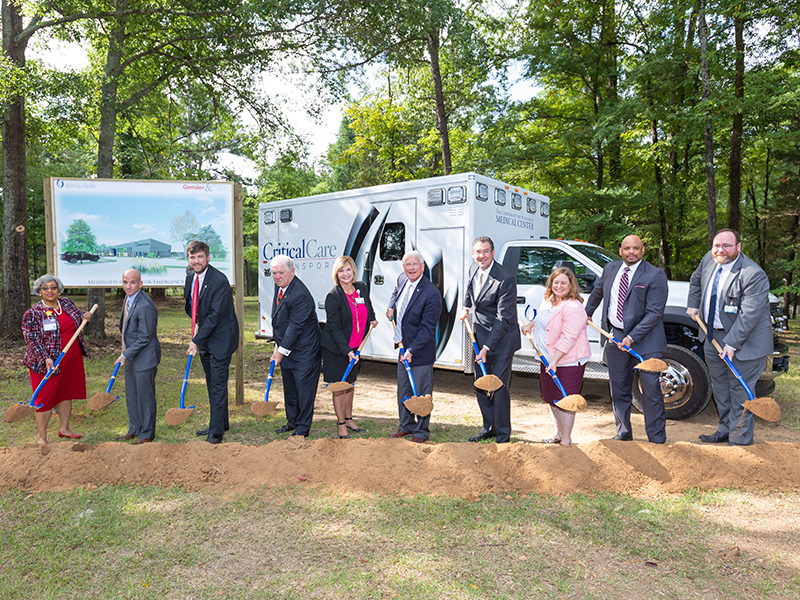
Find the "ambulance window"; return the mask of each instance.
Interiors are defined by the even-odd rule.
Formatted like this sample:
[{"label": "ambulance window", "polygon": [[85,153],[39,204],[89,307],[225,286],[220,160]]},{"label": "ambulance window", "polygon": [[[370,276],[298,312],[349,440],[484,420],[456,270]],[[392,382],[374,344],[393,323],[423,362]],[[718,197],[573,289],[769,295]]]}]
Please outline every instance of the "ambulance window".
[{"label": "ambulance window", "polygon": [[476,199],[484,202],[488,200],[489,196],[488,187],[486,184],[481,183],[477,183],[476,188]]},{"label": "ambulance window", "polygon": [[284,208],[286,209],[281,209],[280,214],[280,221],[284,223],[287,222],[291,222],[292,220],[292,209],[290,208]]},{"label": "ambulance window", "polygon": [[541,215],[544,217],[549,217],[550,210],[550,206],[549,203],[546,203],[542,202],[541,205]]},{"label": "ambulance window", "polygon": [[535,214],[537,209],[536,200],[535,198],[528,198],[527,201],[527,212],[531,214]]},{"label": "ambulance window", "polygon": [[380,251],[380,258],[384,261],[401,261],[405,251],[405,227],[403,223],[388,223],[384,226],[381,238]]},{"label": "ambulance window", "polygon": [[466,186],[458,186],[456,187],[452,187],[448,189],[448,204],[462,203],[466,202]]},{"label": "ambulance window", "polygon": [[427,206],[436,206],[445,204],[444,195],[444,190],[440,188],[441,189],[434,189],[428,190],[427,201]]},{"label": "ambulance window", "polygon": [[518,285],[546,285],[554,264],[558,261],[571,261],[574,265],[577,276],[584,275],[587,268],[571,256],[556,248],[521,248],[520,253],[517,278]]},{"label": "ambulance window", "polygon": [[264,214],[264,223],[265,225],[274,224],[275,222],[275,211],[271,210],[269,211],[265,211]]},{"label": "ambulance window", "polygon": [[505,190],[495,189],[495,204],[498,205],[505,206],[506,202],[506,194]]},{"label": "ambulance window", "polygon": [[516,193],[512,193],[512,197],[511,204],[512,208],[516,210],[521,210],[522,206],[522,197],[520,194]]}]

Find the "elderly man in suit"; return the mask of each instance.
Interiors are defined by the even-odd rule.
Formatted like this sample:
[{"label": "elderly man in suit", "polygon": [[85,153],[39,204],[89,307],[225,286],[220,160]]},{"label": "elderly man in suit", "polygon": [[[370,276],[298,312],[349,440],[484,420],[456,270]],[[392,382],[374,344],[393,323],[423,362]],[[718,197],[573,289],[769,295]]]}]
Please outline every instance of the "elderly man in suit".
[{"label": "elderly man in suit", "polygon": [[[491,394],[476,388],[476,394],[483,421],[480,433],[469,438],[472,443],[493,437],[497,443],[509,443],[511,431],[510,398],[509,386],[514,353],[521,347],[521,339],[516,314],[517,287],[515,278],[494,261],[495,247],[490,237],[479,237],[473,242],[472,253],[475,263],[470,266],[469,282],[465,292],[464,303],[461,320],[466,321],[471,318],[472,327],[480,350],[475,362],[483,361],[488,373],[495,375],[503,382],[504,386]],[[475,369],[475,377],[481,376],[481,372]]]},{"label": "elderly man in suit", "polygon": [[441,294],[424,274],[424,260],[418,251],[410,251],[403,256],[403,273],[399,276],[386,313],[389,319],[395,318],[396,328],[393,340],[396,345],[402,344],[404,348],[400,351],[397,369],[398,384],[397,389],[399,420],[398,431],[387,437],[398,438],[412,435],[412,442],[423,443],[430,437],[429,425],[430,415],[423,417],[411,413],[405,406],[403,400],[412,396],[413,391],[402,359],[409,363],[419,397],[433,393],[433,364],[436,358],[436,328],[443,304]]},{"label": "elderly man in suit", "polygon": [[161,355],[161,349],[157,334],[158,315],[154,303],[141,289],[143,285],[140,273],[135,269],[129,269],[122,274],[122,286],[126,295],[120,317],[119,327],[122,337],[122,352],[116,362],[125,365],[125,393],[129,422],[127,434],[116,437],[117,441],[133,440],[131,444],[141,444],[154,441],[157,409],[155,391],[155,378]]},{"label": "elderly man in suit", "polygon": [[773,334],[771,325],[769,299],[769,280],[761,267],[742,253],[739,233],[730,229],[723,229],[716,233],[711,248],[691,277],[687,313],[692,318],[700,314],[708,327],[708,337],[701,332],[701,341],[705,340],[704,348],[705,360],[711,374],[713,392],[719,415],[717,431],[710,435],[699,435],[700,440],[707,443],[727,442],[731,445],[752,445],[754,436],[754,415],[748,411],[742,420],[742,403],[749,399],[746,392],[712,344],[714,338],[723,348],[723,354],[731,360],[749,386],[753,390],[766,363],[766,357],[773,351]]},{"label": "elderly man in suit", "polygon": [[[605,338],[600,338],[606,349],[606,360],[609,371],[612,401],[617,433],[613,439],[627,441],[633,440],[630,419],[632,396],[633,369],[639,361],[623,349],[623,345],[633,348],[645,359],[661,357],[667,346],[666,336],[663,326],[663,315],[668,295],[668,279],[662,270],[643,260],[644,248],[642,240],[637,235],[629,235],[623,239],[620,249],[621,261],[615,261],[605,265],[601,278],[590,295],[585,310],[590,319],[601,300],[605,300],[601,323],[603,330],[612,332],[623,344],[605,343]],[[664,443],[666,439],[666,416],[659,374],[639,371],[647,438],[652,443]]]},{"label": "elderly man in suit", "polygon": [[271,314],[275,349],[271,358],[281,368],[287,424],[275,430],[278,434],[292,431],[291,436],[308,436],[313,418],[314,405],[321,367],[321,334],[313,297],[303,282],[296,277],[293,259],[284,255],[277,255],[271,259],[271,271],[275,287]]},{"label": "elderly man in suit", "polygon": [[223,273],[209,264],[209,246],[203,241],[192,241],[187,246],[188,263],[192,273],[188,274],[185,283],[185,310],[192,320],[192,338],[186,353],[193,356],[199,354],[206,378],[210,410],[209,427],[196,432],[198,436],[207,436],[206,441],[215,445],[223,442],[224,432],[229,429],[228,406],[228,383],[231,358],[239,343],[239,326],[228,279]]}]

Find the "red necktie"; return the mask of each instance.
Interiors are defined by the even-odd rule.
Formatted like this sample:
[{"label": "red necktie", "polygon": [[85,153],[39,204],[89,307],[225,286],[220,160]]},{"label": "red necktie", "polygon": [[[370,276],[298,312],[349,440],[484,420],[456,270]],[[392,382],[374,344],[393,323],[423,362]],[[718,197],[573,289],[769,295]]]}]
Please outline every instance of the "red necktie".
[{"label": "red necktie", "polygon": [[279,293],[276,304],[276,308],[278,307],[284,296],[284,294],[283,290],[279,290]]},{"label": "red necktie", "polygon": [[195,328],[197,321],[199,298],[199,278],[195,275],[192,293],[191,318],[191,336],[193,337],[195,333]]}]

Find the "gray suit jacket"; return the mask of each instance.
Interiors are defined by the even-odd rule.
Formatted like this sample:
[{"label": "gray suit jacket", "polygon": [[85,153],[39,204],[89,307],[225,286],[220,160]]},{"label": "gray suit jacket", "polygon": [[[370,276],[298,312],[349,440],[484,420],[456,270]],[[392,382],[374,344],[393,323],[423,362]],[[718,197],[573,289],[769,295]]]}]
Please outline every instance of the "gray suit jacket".
[{"label": "gray suit jacket", "polygon": [[[770,316],[769,295],[769,282],[766,274],[759,265],[741,253],[723,287],[717,292],[720,305],[720,317],[724,331],[724,336],[715,336],[721,345],[728,345],[736,349],[736,357],[741,360],[752,360],[765,357],[773,351],[773,335]],[[709,283],[717,264],[709,251],[704,257],[695,272],[691,275],[688,302],[688,308],[699,308],[704,319],[705,295],[708,291]],[[705,339],[705,335],[700,331],[701,342]]]},{"label": "gray suit jacket", "polygon": [[[157,334],[157,323],[158,319],[157,310],[152,300],[141,289],[135,299],[133,305],[130,309],[126,326],[123,334],[126,347],[124,354],[126,361],[126,365],[135,371],[141,371],[155,367],[160,363],[161,349]],[[123,303],[123,310],[120,314],[119,328],[122,334],[124,307]],[[127,295],[124,302],[128,301]]]},{"label": "gray suit jacket", "polygon": [[[629,290],[623,305],[623,332],[633,340],[632,348],[642,355],[666,351],[667,343],[663,323],[663,315],[668,295],[668,281],[664,271],[643,260],[636,270],[629,284]],[[590,318],[603,298],[605,301],[601,323],[601,327],[606,331],[611,331],[611,325],[608,318],[609,301],[614,280],[619,270],[623,265],[623,261],[615,261],[605,266],[600,280],[595,286],[586,304],[586,313]],[[601,335],[601,344],[605,344],[606,338]]]}]

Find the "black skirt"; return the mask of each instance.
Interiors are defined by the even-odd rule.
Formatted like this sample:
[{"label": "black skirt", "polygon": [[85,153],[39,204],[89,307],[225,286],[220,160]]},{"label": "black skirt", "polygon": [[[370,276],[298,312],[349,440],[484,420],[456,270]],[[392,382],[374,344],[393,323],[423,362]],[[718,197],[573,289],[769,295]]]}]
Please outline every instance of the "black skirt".
[{"label": "black skirt", "polygon": [[[325,383],[329,383],[342,380],[342,377],[349,364],[350,360],[347,355],[343,356],[337,353],[333,353],[322,346],[323,375]],[[357,362],[348,375],[347,380],[350,383],[354,383],[358,373],[360,362]]]}]

